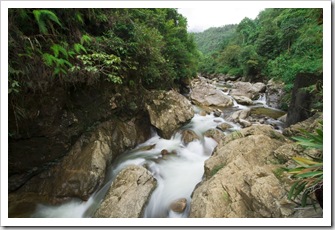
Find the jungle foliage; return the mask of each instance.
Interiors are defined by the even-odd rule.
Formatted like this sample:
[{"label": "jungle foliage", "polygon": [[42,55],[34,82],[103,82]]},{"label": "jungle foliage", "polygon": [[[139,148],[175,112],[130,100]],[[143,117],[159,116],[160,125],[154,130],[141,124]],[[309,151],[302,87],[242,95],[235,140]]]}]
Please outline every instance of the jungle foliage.
[{"label": "jungle foliage", "polygon": [[139,85],[148,88],[169,88],[181,79],[194,77],[196,73],[198,54],[192,36],[188,34],[186,28],[187,20],[174,9],[62,9],[58,8],[48,9],[19,9],[11,8],[9,14],[9,94],[16,94],[23,91],[45,91],[57,84],[93,84],[98,81],[106,81],[110,84]]},{"label": "jungle foliage", "polygon": [[[194,33],[195,40],[199,48],[202,52],[202,56],[199,72],[206,74],[223,74],[234,75],[242,77],[247,81],[264,80],[272,78],[284,81],[288,91],[292,89],[295,77],[299,73],[311,73],[317,75],[322,74],[323,52],[323,13],[322,9],[287,8],[289,9],[266,9],[259,14],[255,20],[245,18],[237,25],[231,25],[218,28],[211,28],[201,33]],[[208,40],[207,44],[202,41]]]}]

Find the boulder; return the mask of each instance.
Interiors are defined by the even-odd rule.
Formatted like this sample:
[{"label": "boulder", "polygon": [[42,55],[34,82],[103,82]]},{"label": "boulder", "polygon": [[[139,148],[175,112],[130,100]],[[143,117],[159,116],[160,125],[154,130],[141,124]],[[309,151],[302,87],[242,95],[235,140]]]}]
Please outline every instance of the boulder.
[{"label": "boulder", "polygon": [[183,130],[182,133],[182,140],[185,145],[187,145],[189,143],[194,141],[195,140],[199,140],[199,137],[194,131],[190,130]]},{"label": "boulder", "polygon": [[253,103],[253,102],[249,97],[243,96],[233,96],[233,97],[236,101],[238,104],[245,105],[252,105]]},{"label": "boulder", "polygon": [[146,101],[145,105],[147,110],[149,114],[151,124],[157,128],[159,135],[166,139],[170,139],[176,129],[180,128],[184,124],[191,120],[194,115],[191,103],[184,96],[172,90],[167,92],[165,91],[151,91],[149,95],[146,96]]},{"label": "boulder", "polygon": [[184,212],[185,209],[187,205],[187,199],[183,198],[179,199],[178,199],[172,202],[170,206],[170,209],[175,212],[180,213]]},{"label": "boulder", "polygon": [[242,127],[243,128],[250,127],[252,124],[248,121],[243,119],[239,119],[238,122]]},{"label": "boulder", "polygon": [[282,99],[285,94],[284,87],[284,83],[282,82],[277,82],[272,79],[270,80],[269,80],[266,86],[266,102],[269,107],[276,108],[278,109],[281,108]]},{"label": "boulder", "polygon": [[232,98],[226,95],[220,90],[214,88],[214,87],[203,82],[199,83],[201,84],[193,84],[193,86],[190,95],[191,100],[196,104],[202,106],[210,106],[225,107],[229,107],[233,105],[233,101]]},{"label": "boulder", "polygon": [[222,131],[226,131],[228,129],[232,128],[233,126],[227,123],[223,123],[219,125],[216,127],[216,128]]},{"label": "boulder", "polygon": [[218,143],[223,139],[225,135],[223,134],[225,133],[223,133],[217,129],[210,129],[208,130],[204,133],[205,138],[206,137],[208,137],[213,139]]},{"label": "boulder", "polygon": [[304,212],[304,210],[295,210],[296,203],[287,199],[287,195],[289,187],[286,183],[282,183],[277,177],[274,172],[280,166],[272,164],[276,159],[273,152],[280,147],[287,141],[283,135],[277,132],[267,125],[256,125],[242,130],[237,134],[233,133],[225,137],[223,141],[217,146],[213,154],[205,163],[205,179],[197,186],[192,195],[189,217],[194,218],[198,217],[205,218],[273,218],[292,217],[297,216],[299,212]]},{"label": "boulder", "polygon": [[239,81],[234,83],[230,92],[229,91],[229,95],[234,96],[243,96],[248,98],[252,100],[258,99],[259,96],[262,91],[263,93],[265,85],[262,83],[257,83],[253,84],[249,82],[243,82]]},{"label": "boulder", "polygon": [[239,119],[243,119],[247,118],[250,114],[251,109],[250,111],[250,109],[247,109],[243,110],[239,110],[235,112],[231,115],[231,119],[236,122],[238,122]]},{"label": "boulder", "polygon": [[152,192],[156,186],[156,181],[149,171],[144,168],[145,167],[139,166],[131,165],[122,170],[117,176],[111,185],[107,193],[100,206],[97,210],[94,215],[95,218],[138,218],[142,216],[145,206],[149,199]]}]

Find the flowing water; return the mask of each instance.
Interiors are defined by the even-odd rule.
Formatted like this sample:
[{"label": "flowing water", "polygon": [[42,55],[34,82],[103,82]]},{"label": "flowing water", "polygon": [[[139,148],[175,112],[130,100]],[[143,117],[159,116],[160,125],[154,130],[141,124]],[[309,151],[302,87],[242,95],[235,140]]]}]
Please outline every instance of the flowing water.
[{"label": "flowing water", "polygon": [[[205,137],[204,134],[208,129],[214,129],[222,123],[226,122],[234,126],[225,133],[240,129],[240,125],[225,121],[222,117],[216,117],[212,114],[208,114],[204,116],[199,115],[200,108],[194,106],[195,115],[189,123],[176,132],[171,139],[162,139],[156,132],[152,131],[152,137],[145,142],[139,145],[133,150],[126,152],[116,159],[109,169],[104,187],[95,193],[85,202],[78,200],[73,200],[65,204],[58,206],[51,206],[39,205],[32,217],[91,217],[100,204],[117,174],[125,167],[132,164],[145,166],[153,175],[157,181],[157,186],[152,194],[143,216],[147,218],[156,217],[188,217],[191,198],[191,195],[195,187],[202,179],[204,172],[204,161],[209,158],[217,144],[212,138]],[[169,207],[172,202],[181,198],[187,198],[187,207],[183,213],[178,213],[171,211]],[[197,135],[199,139],[186,144],[182,140],[182,130],[193,130]],[[266,105],[264,96],[261,96],[255,103]],[[235,100],[235,110],[243,109],[247,106],[238,105]],[[167,151],[171,154],[162,156],[162,150]]]}]

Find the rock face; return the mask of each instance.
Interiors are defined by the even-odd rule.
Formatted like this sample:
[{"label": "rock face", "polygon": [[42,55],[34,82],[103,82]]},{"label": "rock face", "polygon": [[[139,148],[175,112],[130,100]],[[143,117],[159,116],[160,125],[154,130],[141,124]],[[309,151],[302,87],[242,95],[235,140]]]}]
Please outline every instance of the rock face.
[{"label": "rock face", "polygon": [[233,101],[230,97],[226,95],[221,91],[216,89],[212,86],[205,83],[206,82],[193,81],[192,84],[192,89],[190,95],[191,100],[196,104],[200,106],[206,106],[206,107],[210,106],[225,107],[229,107],[233,105]]},{"label": "rock face", "polygon": [[156,186],[156,181],[153,177],[148,170],[141,166],[131,165],[122,170],[117,176],[113,182],[103,201],[98,209],[93,216],[96,218],[137,218],[141,217],[144,210],[145,205],[148,201],[152,192]]},{"label": "rock face", "polygon": [[[313,115],[311,111],[312,104],[318,99],[315,92],[311,93],[304,88],[312,85],[318,83],[322,85],[322,75],[318,76],[311,74],[298,74],[295,79],[294,86],[292,91],[291,100],[287,115],[286,123],[286,127],[306,119]],[[323,100],[320,97],[319,100]]]},{"label": "rock face", "polygon": [[[67,199],[76,197],[85,200],[95,191],[102,186],[105,178],[106,168],[116,156],[128,149],[134,147],[138,144],[145,141],[149,137],[150,133],[148,132],[150,125],[149,121],[144,119],[134,119],[127,122],[113,121],[108,121],[101,124],[93,131],[82,136],[78,140],[67,155],[59,163],[48,170],[34,177],[15,193],[11,194],[12,199],[8,202],[14,216],[20,206],[15,197],[20,197],[26,194],[31,194],[28,196],[39,196],[43,198],[45,203],[57,203]],[[21,202],[25,202],[23,199]]]},{"label": "rock face", "polygon": [[285,183],[283,184],[274,174],[274,170],[279,167],[270,163],[277,160],[274,155],[273,152],[284,144],[290,142],[283,135],[266,125],[255,125],[251,127],[243,129],[237,133],[233,133],[225,137],[219,144],[212,155],[205,163],[205,180],[198,185],[192,195],[190,217],[227,218],[239,217],[237,218],[292,217],[297,216],[299,211],[294,211],[295,203],[286,199],[289,188]]},{"label": "rock face", "polygon": [[260,83],[260,82],[253,84],[252,84],[248,82],[235,82],[229,94],[229,95],[234,96],[243,96],[248,98],[252,100],[258,99],[260,93],[264,92],[264,91],[266,87],[264,83]]},{"label": "rock face", "polygon": [[147,96],[146,103],[146,108],[149,114],[151,124],[157,128],[159,133],[163,138],[168,139],[172,136],[174,131],[190,120],[191,120],[194,114],[191,104],[185,97],[180,94],[172,90],[167,92],[163,91],[151,91],[150,95]]},{"label": "rock face", "polygon": [[284,88],[284,83],[279,82],[275,82],[273,79],[269,80],[266,86],[266,101],[268,106],[279,109],[281,106],[281,102],[283,97],[285,93]]}]

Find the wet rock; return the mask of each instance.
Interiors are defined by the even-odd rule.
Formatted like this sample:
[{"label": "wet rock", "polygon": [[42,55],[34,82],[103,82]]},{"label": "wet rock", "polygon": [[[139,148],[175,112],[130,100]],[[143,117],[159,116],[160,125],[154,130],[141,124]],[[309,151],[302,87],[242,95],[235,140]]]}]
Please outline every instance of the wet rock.
[{"label": "wet rock", "polygon": [[184,212],[185,209],[187,205],[187,199],[183,198],[176,200],[171,203],[170,208],[171,210],[175,212],[180,213]]},{"label": "wet rock", "polygon": [[242,127],[243,128],[250,127],[252,124],[248,121],[243,119],[239,119],[238,122]]},{"label": "wet rock", "polygon": [[215,128],[221,129],[220,130],[224,131],[233,127],[233,126],[227,123],[223,123],[219,125]]},{"label": "wet rock", "polygon": [[249,98],[245,96],[233,96],[233,97],[236,101],[238,104],[245,105],[252,105],[253,103],[253,101]]},{"label": "wet rock", "polygon": [[210,129],[208,130],[204,133],[205,138],[206,137],[208,137],[213,139],[218,143],[223,139],[225,135],[220,131],[216,129]]},{"label": "wet rock", "polygon": [[253,87],[255,91],[260,93],[264,93],[266,89],[266,85],[265,84],[261,82],[256,82],[258,83],[254,83],[253,86]]},{"label": "wet rock", "polygon": [[236,122],[240,119],[244,119],[248,117],[250,114],[251,110],[250,109],[246,109],[244,110],[240,110],[235,112],[231,115],[231,119]]},{"label": "wet rock", "polygon": [[201,106],[212,106],[225,107],[229,107],[233,105],[233,101],[230,97],[226,95],[220,90],[215,89],[214,87],[203,82],[202,82],[198,84],[193,84],[192,89],[190,95],[191,100],[196,104],[200,105]]},{"label": "wet rock", "polygon": [[240,82],[240,81],[234,83],[230,92],[229,91],[229,95],[234,96],[243,96],[248,98],[252,100],[258,99],[258,98],[260,94],[263,90],[263,86],[261,85],[264,83],[258,83],[252,84],[249,82]]},{"label": "wet rock", "polygon": [[151,91],[146,100],[146,108],[149,114],[151,123],[154,126],[158,129],[158,133],[165,139],[170,139],[175,130],[179,128],[184,124],[191,120],[194,114],[191,104],[184,96],[172,90],[167,92],[163,91]]},{"label": "wet rock", "polygon": [[183,130],[182,133],[182,140],[185,145],[187,145],[189,143],[194,141],[195,140],[199,140],[199,137],[194,131],[190,130]]},{"label": "wet rock", "polygon": [[220,117],[222,113],[221,111],[217,110],[216,109],[213,113],[214,116],[216,117]]},{"label": "wet rock", "polygon": [[149,171],[144,168],[144,167],[132,165],[122,170],[117,176],[113,182],[107,193],[100,206],[94,215],[95,218],[137,218],[141,217],[145,207],[145,205],[148,201],[152,192],[156,186],[156,181]]},{"label": "wet rock", "polygon": [[169,154],[168,150],[164,149],[161,151],[161,155],[164,156],[169,155]]}]

